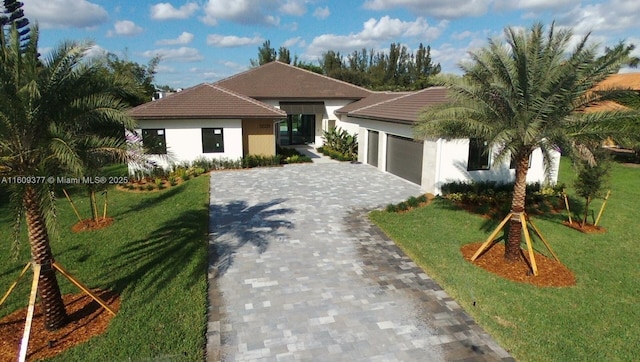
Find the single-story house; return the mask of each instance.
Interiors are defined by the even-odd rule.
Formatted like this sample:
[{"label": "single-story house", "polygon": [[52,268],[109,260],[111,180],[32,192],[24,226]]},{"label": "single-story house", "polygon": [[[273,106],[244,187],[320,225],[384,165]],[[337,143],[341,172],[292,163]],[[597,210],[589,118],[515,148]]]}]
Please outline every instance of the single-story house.
[{"label": "single-story house", "polygon": [[[512,181],[516,172],[507,165],[492,165],[490,152],[485,152],[485,145],[474,140],[463,139],[455,140],[434,139],[419,141],[413,141],[413,127],[423,107],[446,101],[446,88],[435,87],[413,92],[376,92],[276,61],[246,71],[211,84],[205,83],[139,106],[130,111],[130,115],[137,120],[139,133],[146,148],[155,153],[168,155],[159,159],[161,163],[191,161],[199,157],[211,157],[235,159],[251,154],[275,155],[276,145],[310,144],[316,147],[322,145],[322,132],[337,126],[358,135],[359,146],[358,159],[362,162],[420,185],[425,192],[440,193],[441,185],[454,181],[479,180]],[[545,177],[541,151],[537,150],[532,156],[528,182],[545,182]],[[549,181],[557,181],[557,163]]]}]

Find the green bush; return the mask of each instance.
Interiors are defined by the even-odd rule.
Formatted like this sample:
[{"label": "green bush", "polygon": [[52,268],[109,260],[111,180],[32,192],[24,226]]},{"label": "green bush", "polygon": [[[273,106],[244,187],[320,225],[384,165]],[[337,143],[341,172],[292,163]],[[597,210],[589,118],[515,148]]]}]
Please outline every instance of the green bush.
[{"label": "green bush", "polygon": [[333,127],[327,131],[323,131],[323,137],[324,143],[323,150],[331,150],[335,153],[335,157],[330,154],[328,155],[329,157],[343,161],[356,161],[358,152],[358,143],[356,134],[352,135],[347,132],[346,130]]}]

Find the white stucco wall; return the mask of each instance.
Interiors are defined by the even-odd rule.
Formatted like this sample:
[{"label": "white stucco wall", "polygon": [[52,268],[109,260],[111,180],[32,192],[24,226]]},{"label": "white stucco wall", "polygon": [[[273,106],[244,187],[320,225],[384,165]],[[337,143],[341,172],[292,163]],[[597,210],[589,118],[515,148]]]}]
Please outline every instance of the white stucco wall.
[{"label": "white stucco wall", "polygon": [[[139,120],[136,131],[141,135],[141,129],[165,129],[165,139],[167,147],[167,157],[150,157],[160,165],[166,167],[173,163],[193,160],[201,157],[222,159],[223,158],[235,160],[243,157],[242,121],[238,119],[195,120]],[[223,128],[224,153],[202,153],[202,128]]]},{"label": "white stucco wall", "polygon": [[[509,161],[499,164],[493,164],[493,156],[489,159],[491,166],[489,170],[467,171],[467,167],[469,147],[469,139],[448,140],[438,139],[438,163],[435,187],[435,193],[439,194],[441,190],[441,186],[447,183],[457,181],[495,181],[507,183],[515,181],[515,169],[509,169]],[[533,183],[538,182],[543,183],[550,182],[555,185],[557,178],[559,162],[560,157],[559,153],[554,153],[555,158],[554,167],[548,180],[545,173],[542,153],[540,149],[537,149],[532,152],[530,167],[527,174],[527,183]]]},{"label": "white stucco wall", "polygon": [[[515,169],[509,169],[509,161],[499,165],[492,165],[489,170],[467,171],[469,144],[469,139],[450,140],[438,139],[424,140],[423,153],[423,163],[421,187],[426,192],[441,194],[441,185],[456,181],[486,181],[513,182],[515,178]],[[413,138],[413,128],[409,125],[343,116],[340,123],[351,128],[357,125],[360,130],[358,160],[366,164],[368,144],[367,130],[374,130],[379,132],[378,158],[378,169],[384,172],[386,168],[387,135],[391,134],[409,138]],[[533,152],[527,178],[528,183],[540,182],[544,183],[548,181],[555,184],[557,180],[560,153],[554,153],[554,166],[548,180],[545,173],[541,150],[537,149]]]}]

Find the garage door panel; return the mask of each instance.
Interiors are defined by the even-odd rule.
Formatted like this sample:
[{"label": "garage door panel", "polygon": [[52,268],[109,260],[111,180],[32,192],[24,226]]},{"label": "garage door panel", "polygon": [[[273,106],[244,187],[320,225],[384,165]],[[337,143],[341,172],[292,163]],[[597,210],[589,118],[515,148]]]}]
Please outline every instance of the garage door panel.
[{"label": "garage door panel", "polygon": [[367,147],[367,164],[377,167],[378,165],[379,143],[379,132],[375,131],[369,130],[367,134],[368,134]]},{"label": "garage door panel", "polygon": [[421,184],[422,174],[423,152],[423,142],[419,141],[417,142],[408,138],[392,135],[387,135],[387,151],[386,155],[387,159],[386,165],[387,171],[417,184]]}]

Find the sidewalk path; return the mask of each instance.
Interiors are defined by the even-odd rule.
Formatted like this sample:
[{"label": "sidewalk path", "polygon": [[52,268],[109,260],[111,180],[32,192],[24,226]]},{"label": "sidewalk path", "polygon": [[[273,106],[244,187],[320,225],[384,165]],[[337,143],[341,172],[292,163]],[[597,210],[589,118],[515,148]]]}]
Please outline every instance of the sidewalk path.
[{"label": "sidewalk path", "polygon": [[345,163],[316,163],[283,167],[212,173],[210,211],[209,320],[207,334],[207,361],[513,361],[509,354],[494,342],[452,299],[377,228],[368,221],[366,211],[421,194],[419,187],[366,165]]}]

